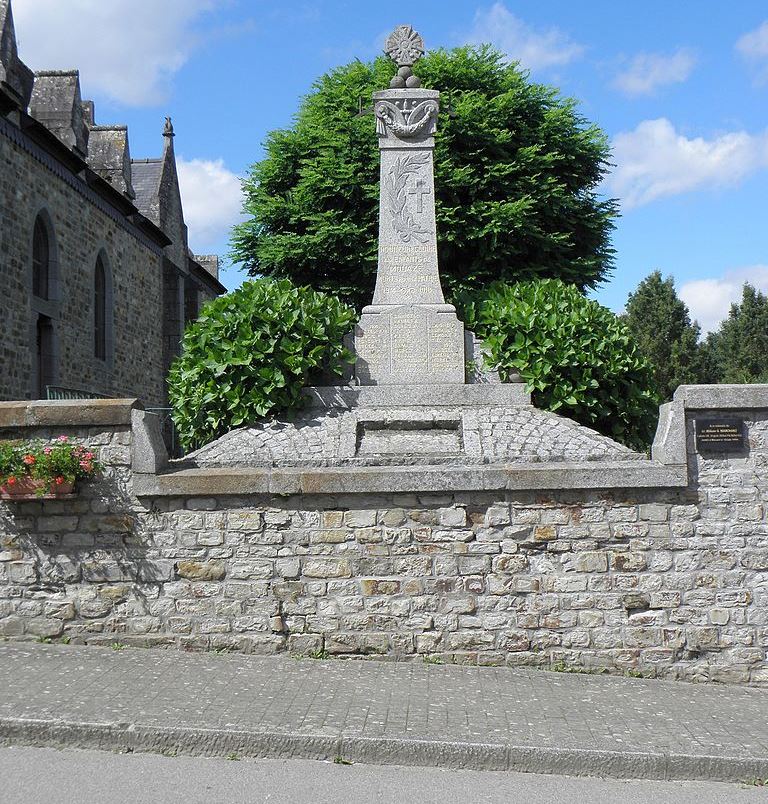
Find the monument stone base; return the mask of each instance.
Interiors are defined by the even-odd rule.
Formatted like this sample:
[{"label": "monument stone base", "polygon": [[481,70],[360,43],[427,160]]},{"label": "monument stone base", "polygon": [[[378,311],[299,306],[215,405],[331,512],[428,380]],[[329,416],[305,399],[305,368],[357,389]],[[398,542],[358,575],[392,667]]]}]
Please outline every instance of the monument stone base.
[{"label": "monument stone base", "polygon": [[432,385],[465,382],[465,341],[463,324],[458,320],[453,306],[446,304],[422,305],[388,305],[369,305],[363,311],[355,330],[354,347],[356,355],[355,374],[358,383],[362,385],[398,385],[415,384]]},{"label": "monument stone base", "polygon": [[196,467],[301,467],[428,466],[463,467],[482,464],[555,464],[590,461],[640,461],[644,456],[568,419],[533,407],[522,383],[475,384],[344,386],[306,388],[307,406],[293,418],[267,421],[234,430],[187,458]]}]

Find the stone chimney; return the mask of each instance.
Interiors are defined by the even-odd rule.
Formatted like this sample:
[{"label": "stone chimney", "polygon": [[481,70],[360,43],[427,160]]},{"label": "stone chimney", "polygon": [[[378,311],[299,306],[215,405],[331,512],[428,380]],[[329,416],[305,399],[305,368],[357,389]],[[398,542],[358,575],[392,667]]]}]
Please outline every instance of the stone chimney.
[{"label": "stone chimney", "polygon": [[136,198],[132,182],[131,159],[129,149],[127,125],[109,125],[99,126],[93,125],[90,130],[90,138],[88,152],[88,162],[91,168],[131,200]]},{"label": "stone chimney", "polygon": [[79,156],[85,158],[88,152],[89,131],[81,97],[78,70],[67,71],[41,71],[35,73],[34,84],[29,107],[30,114],[46,127],[64,144]]},{"label": "stone chimney", "polygon": [[194,255],[193,259],[213,277],[218,280],[219,276],[219,259],[217,255]]}]

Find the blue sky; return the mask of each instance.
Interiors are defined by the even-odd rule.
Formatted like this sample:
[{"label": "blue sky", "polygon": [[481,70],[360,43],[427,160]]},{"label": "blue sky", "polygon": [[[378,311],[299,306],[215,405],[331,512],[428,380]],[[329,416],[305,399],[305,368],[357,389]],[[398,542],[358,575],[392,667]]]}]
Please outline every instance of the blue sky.
[{"label": "blue sky", "polygon": [[[388,31],[407,21],[422,33],[428,48],[489,41],[531,70],[533,79],[552,84],[579,101],[583,115],[599,124],[612,140],[616,166],[604,190],[622,201],[622,215],[613,239],[618,257],[613,278],[595,296],[617,311],[640,280],[655,268],[674,276],[678,289],[706,330],[716,325],[747,280],[768,291],[768,7],[764,0],[677,2],[646,0],[640,2],[543,0],[520,2],[467,2],[463,0],[412,0],[407,4],[341,0],[162,0],[13,0],[21,57],[35,69],[79,67],[84,96],[95,99],[97,122],[127,122],[133,157],[160,155],[163,115],[172,114],[190,239],[194,251],[226,254],[228,228],[239,218],[239,177],[262,155],[261,144],[269,130],[289,126],[301,99],[321,72],[356,58],[368,60],[377,54]],[[243,274],[231,266],[221,276],[230,289],[242,281]]]}]

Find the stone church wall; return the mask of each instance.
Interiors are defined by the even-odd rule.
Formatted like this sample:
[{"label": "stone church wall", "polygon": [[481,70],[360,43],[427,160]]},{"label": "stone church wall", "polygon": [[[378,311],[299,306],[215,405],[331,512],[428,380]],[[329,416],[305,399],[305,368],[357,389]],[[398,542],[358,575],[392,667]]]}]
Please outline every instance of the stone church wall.
[{"label": "stone church wall", "polygon": [[[768,386],[738,392],[699,391],[665,408],[666,448],[679,448],[689,476],[676,488],[648,487],[578,488],[578,470],[563,469],[563,489],[515,490],[512,469],[507,489],[402,493],[342,490],[365,485],[365,472],[350,470],[338,493],[311,493],[313,473],[272,473],[269,483],[282,483],[286,493],[245,492],[267,475],[176,469],[160,473],[149,417],[130,402],[0,404],[0,437],[70,435],[95,448],[108,468],[105,477],[69,500],[0,503],[0,635],[11,639],[62,638],[77,642],[323,656],[352,656],[600,670],[703,681],[768,682]],[[743,418],[748,446],[734,453],[703,454],[695,449],[694,418]],[[444,469],[445,485],[450,485],[452,469]]]},{"label": "stone church wall", "polygon": [[[58,385],[120,396],[141,396],[148,404],[161,405],[165,397],[162,361],[162,258],[158,247],[127,224],[117,222],[123,218],[82,183],[80,191],[74,187],[79,181],[25,139],[23,134],[7,123],[0,132],[0,259],[2,337],[0,343],[0,399],[25,399],[31,397],[35,325],[30,308],[32,228],[38,212],[45,210],[53,227],[59,278],[58,361]],[[93,289],[96,260],[102,249],[112,278],[113,302],[113,360],[101,361],[94,357],[93,315]]]}]

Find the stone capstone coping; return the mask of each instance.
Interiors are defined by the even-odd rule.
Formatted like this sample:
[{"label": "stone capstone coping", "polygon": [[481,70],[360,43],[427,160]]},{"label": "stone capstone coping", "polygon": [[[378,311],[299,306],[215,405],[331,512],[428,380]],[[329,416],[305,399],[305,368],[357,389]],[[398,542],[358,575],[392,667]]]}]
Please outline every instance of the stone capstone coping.
[{"label": "stone capstone coping", "polygon": [[768,408],[768,384],[718,384],[716,385],[682,385],[677,388],[673,397],[673,401],[682,404],[686,410],[732,410],[764,409]]},{"label": "stone capstone coping", "polygon": [[497,407],[531,405],[531,395],[525,389],[525,383],[478,383],[474,384],[404,385],[339,386],[319,386],[302,389],[310,409],[338,409],[349,410],[355,408],[421,407]]},{"label": "stone capstone coping", "polygon": [[0,429],[36,427],[89,427],[131,425],[133,410],[142,410],[144,405],[137,399],[89,399],[87,400],[44,400],[0,402]]},{"label": "stone capstone coping", "polygon": [[325,467],[314,469],[288,468],[218,468],[186,469],[160,474],[134,474],[133,491],[137,497],[242,495],[263,494],[285,496],[297,494],[403,493],[630,488],[685,488],[688,482],[686,465],[665,465],[652,461],[634,461],[606,462],[469,466],[367,467]]}]

